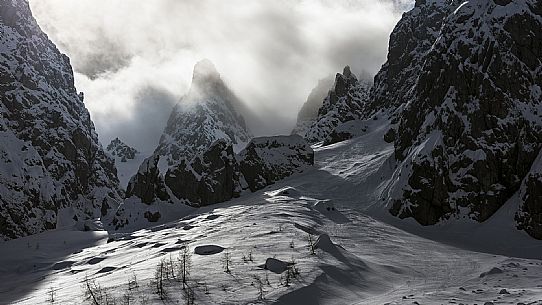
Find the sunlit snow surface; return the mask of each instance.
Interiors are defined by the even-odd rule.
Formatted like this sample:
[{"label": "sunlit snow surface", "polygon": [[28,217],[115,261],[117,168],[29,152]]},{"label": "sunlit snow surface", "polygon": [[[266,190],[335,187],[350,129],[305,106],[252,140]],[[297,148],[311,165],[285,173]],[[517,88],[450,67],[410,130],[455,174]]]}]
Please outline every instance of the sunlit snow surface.
[{"label": "sunlit snow surface", "polygon": [[[196,294],[195,304],[480,304],[488,302],[496,304],[542,304],[542,261],[535,259],[542,257],[542,244],[514,229],[510,214],[516,210],[513,199],[492,219],[482,225],[461,219],[431,227],[422,227],[409,220],[397,220],[388,215],[378,198],[385,188],[394,165],[386,159],[393,153],[393,146],[381,140],[388,128],[387,122],[370,122],[367,133],[358,138],[326,147],[316,147],[316,165],[314,169],[271,186],[264,190],[229,202],[198,210],[180,220],[128,234],[109,234],[102,232],[54,231],[3,243],[0,249],[0,304],[47,304],[51,287],[55,292],[55,304],[83,304],[82,282],[87,275],[119,299],[128,292],[128,279],[135,274],[140,288],[131,290],[131,304],[185,304],[180,283],[174,281],[165,283],[168,300],[164,302],[159,299],[151,285],[157,265],[162,258],[176,258],[182,247],[188,246],[192,253],[197,246],[214,245],[226,248],[222,253],[207,255],[192,254],[192,269],[190,283]],[[280,283],[280,275],[260,268],[269,257],[289,262],[295,260],[300,275],[287,287]],[[324,233],[329,235],[333,244],[323,243],[312,256],[307,247],[308,232],[313,233],[315,238]],[[231,273],[224,273],[222,263],[224,252],[232,253]],[[259,300],[255,276],[263,280],[264,300]],[[252,251],[253,261],[243,260]]]}]

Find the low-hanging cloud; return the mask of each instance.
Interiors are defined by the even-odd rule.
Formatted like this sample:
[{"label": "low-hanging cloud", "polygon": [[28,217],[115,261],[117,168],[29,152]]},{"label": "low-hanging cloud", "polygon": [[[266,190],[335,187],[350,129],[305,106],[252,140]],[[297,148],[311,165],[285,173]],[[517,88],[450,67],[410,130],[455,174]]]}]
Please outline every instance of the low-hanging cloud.
[{"label": "low-hanging cloud", "polygon": [[71,58],[78,89],[85,92],[85,102],[94,120],[102,141],[106,142],[119,135],[130,144],[144,150],[152,149],[166,123],[167,115],[173,105],[189,88],[194,64],[205,57],[214,62],[222,77],[245,103],[257,113],[264,114],[260,122],[252,127],[257,135],[289,133],[294,124],[298,110],[320,78],[339,71],[346,65],[350,65],[355,73],[376,73],[385,60],[389,35],[402,12],[412,5],[413,0],[256,0],[252,1],[234,0],[146,0],[31,0],[31,5],[37,20],[53,41]]}]

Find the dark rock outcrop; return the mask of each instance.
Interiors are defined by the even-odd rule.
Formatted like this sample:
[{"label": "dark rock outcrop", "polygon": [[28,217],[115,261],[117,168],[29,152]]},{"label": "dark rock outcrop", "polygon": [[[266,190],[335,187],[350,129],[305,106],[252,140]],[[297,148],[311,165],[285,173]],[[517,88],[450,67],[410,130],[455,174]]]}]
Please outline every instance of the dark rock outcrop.
[{"label": "dark rock outcrop", "polygon": [[167,201],[170,198],[165,185],[163,174],[161,174],[158,164],[160,160],[160,155],[154,155],[144,160],[139,169],[137,174],[131,178],[126,191],[126,198],[129,198],[133,196],[140,198],[143,203],[150,204],[157,200]]},{"label": "dark rock outcrop", "polygon": [[11,239],[55,228],[58,220],[59,211],[63,209],[73,209],[75,218],[82,223],[86,220],[101,217],[115,209],[121,200],[114,163],[105,153],[100,144],[89,114],[83,102],[83,95],[77,93],[74,84],[73,72],[68,57],[60,52],[41,30],[32,15],[27,0],[0,0],[0,7],[0,239]]},{"label": "dark rock outcrop", "polygon": [[261,189],[293,174],[301,172],[314,164],[314,153],[311,147],[304,139],[297,135],[290,136],[281,136],[254,138],[239,155],[239,167],[251,191],[256,191]]},{"label": "dark rock outcrop", "polygon": [[197,206],[202,206],[226,201],[239,196],[242,190],[239,181],[239,171],[232,145],[224,140],[218,140],[205,152],[197,156],[192,161],[183,160],[169,169],[165,176],[165,181],[166,185],[177,198],[184,199]]},{"label": "dark rock outcrop", "polygon": [[[165,201],[172,202],[181,201],[194,206],[202,206],[226,201],[239,196],[243,190],[248,188],[252,191],[256,191],[287,177],[295,173],[301,172],[314,164],[314,153],[306,141],[298,135],[285,136],[254,138],[238,156],[234,154],[232,144],[225,140],[219,140],[212,144],[209,149],[190,160],[183,159],[176,164],[168,167],[166,163],[158,154],[146,159],[135,176],[130,181],[126,194],[127,199],[133,196],[139,197],[143,203],[151,204],[157,201]],[[161,165],[166,165],[166,168],[160,169]]]}]

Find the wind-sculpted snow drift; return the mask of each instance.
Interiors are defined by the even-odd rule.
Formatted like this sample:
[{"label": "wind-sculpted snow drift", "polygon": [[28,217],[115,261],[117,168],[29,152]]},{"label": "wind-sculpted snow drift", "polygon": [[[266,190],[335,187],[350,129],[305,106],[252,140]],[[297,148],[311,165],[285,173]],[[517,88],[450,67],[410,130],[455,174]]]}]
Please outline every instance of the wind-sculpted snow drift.
[{"label": "wind-sculpted snow drift", "polygon": [[86,220],[100,217],[115,209],[121,200],[115,168],[112,160],[103,151],[88,112],[83,103],[83,95],[76,92],[72,70],[68,57],[61,53],[41,30],[32,15],[27,2],[20,0],[1,0],[0,8],[0,239],[11,239],[55,228],[59,219],[59,211],[65,210],[71,222],[82,223]]}]

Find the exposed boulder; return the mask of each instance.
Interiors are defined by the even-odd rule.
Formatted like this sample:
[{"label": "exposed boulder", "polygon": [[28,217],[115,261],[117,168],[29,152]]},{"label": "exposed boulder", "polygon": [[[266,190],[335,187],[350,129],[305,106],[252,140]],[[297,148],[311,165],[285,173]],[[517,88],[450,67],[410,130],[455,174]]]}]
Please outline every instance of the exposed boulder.
[{"label": "exposed boulder", "polygon": [[314,164],[314,153],[308,142],[296,134],[291,136],[279,136],[254,138],[239,155],[239,167],[251,191],[256,191],[261,189],[293,174],[301,172]]}]

